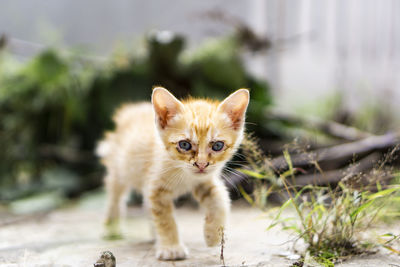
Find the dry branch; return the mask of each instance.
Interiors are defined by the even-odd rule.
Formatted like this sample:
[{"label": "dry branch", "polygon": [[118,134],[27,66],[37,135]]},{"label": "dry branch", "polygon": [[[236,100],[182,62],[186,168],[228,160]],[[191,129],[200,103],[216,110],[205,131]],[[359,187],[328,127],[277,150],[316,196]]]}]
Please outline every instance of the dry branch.
[{"label": "dry branch", "polygon": [[277,110],[268,110],[267,114],[267,118],[281,121],[287,123],[292,124],[305,129],[317,130],[329,136],[336,138],[343,139],[349,141],[354,141],[368,137],[372,136],[372,134],[362,131],[356,128],[352,127],[333,121],[328,121],[324,120],[314,117],[304,117],[286,113],[275,111]]},{"label": "dry branch", "polygon": [[[373,151],[383,149],[387,149],[394,146],[400,142],[400,132],[393,132],[384,135],[368,137],[358,141],[337,145],[332,147],[319,149],[305,153],[290,155],[294,167],[303,167],[309,165],[314,161],[318,162],[339,161],[347,160],[358,154],[370,153]],[[280,155],[280,157],[273,159],[271,163],[274,168],[278,170],[287,169],[288,166],[284,157]]]},{"label": "dry branch", "polygon": [[298,176],[296,178],[296,185],[303,186],[311,184],[316,185],[326,185],[332,183],[337,183],[343,179],[347,179],[357,175],[361,173],[364,173],[374,167],[381,157],[381,153],[377,152],[374,152],[356,163],[348,167],[336,170],[327,171],[322,173],[311,174]]}]

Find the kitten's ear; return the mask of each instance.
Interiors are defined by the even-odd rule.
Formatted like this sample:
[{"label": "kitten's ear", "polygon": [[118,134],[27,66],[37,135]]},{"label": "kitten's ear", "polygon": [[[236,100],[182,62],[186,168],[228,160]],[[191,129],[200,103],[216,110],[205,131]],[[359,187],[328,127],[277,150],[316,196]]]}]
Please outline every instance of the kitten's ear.
[{"label": "kitten's ear", "polygon": [[157,87],[153,89],[152,98],[152,102],[154,110],[156,114],[157,122],[162,129],[163,129],[167,126],[169,121],[179,112],[183,109],[183,104],[177,99],[167,90],[161,87]]},{"label": "kitten's ear", "polygon": [[230,95],[219,105],[218,109],[221,111],[226,113],[232,122],[232,127],[236,130],[240,128],[243,125],[245,113],[249,102],[249,91],[246,89],[239,89]]}]

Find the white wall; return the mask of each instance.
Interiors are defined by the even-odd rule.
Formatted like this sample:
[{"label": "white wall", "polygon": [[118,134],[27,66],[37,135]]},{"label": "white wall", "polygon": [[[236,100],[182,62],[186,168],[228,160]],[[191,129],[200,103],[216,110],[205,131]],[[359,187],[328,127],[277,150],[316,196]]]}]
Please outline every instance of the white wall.
[{"label": "white wall", "polygon": [[[269,58],[264,61],[263,75],[273,82],[274,92],[279,99],[278,105],[285,108],[294,109],[308,104],[334,92],[342,92],[345,96],[345,106],[350,110],[354,110],[364,104],[383,102],[382,108],[400,112],[400,88],[400,1],[394,0],[269,0],[265,12],[266,32],[276,40],[288,38],[287,45],[278,46]],[[255,28],[262,28],[259,23],[255,23]],[[256,4],[262,0],[253,2]]]}]

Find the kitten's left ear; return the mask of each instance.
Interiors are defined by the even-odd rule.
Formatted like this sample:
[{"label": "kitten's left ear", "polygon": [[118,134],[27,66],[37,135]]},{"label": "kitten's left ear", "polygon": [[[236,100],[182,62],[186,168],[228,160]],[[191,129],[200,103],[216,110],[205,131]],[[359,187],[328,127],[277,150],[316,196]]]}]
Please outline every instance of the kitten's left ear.
[{"label": "kitten's left ear", "polygon": [[249,101],[250,96],[249,95],[249,91],[246,89],[239,89],[226,98],[219,106],[218,109],[219,110],[226,113],[232,122],[232,127],[236,130],[240,128],[244,122],[244,118],[245,114]]},{"label": "kitten's left ear", "polygon": [[167,126],[171,119],[179,112],[183,109],[183,104],[177,99],[167,90],[161,87],[157,87],[153,89],[152,98],[152,102],[156,116],[158,125],[163,129]]}]

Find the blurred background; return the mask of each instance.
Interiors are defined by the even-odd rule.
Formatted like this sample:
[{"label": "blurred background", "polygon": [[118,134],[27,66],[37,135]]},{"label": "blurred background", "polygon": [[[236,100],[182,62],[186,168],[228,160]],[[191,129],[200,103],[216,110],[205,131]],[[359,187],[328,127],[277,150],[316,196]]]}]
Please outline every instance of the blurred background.
[{"label": "blurred background", "polygon": [[[221,99],[238,88],[250,88],[252,97],[248,118],[248,131],[254,133],[264,153],[273,157],[281,155],[283,144],[299,138],[306,138],[312,149],[356,141],[369,136],[382,135],[394,130],[399,121],[400,81],[400,2],[395,0],[338,0],[334,1],[290,0],[261,0],[153,1],[106,0],[71,1],[15,0],[0,3],[0,147],[0,203],[11,206],[14,212],[21,213],[56,207],[66,200],[101,187],[103,171],[93,153],[95,145],[105,130],[112,129],[111,114],[122,102],[149,100],[152,85],[162,85],[181,98],[189,95],[213,97]],[[380,143],[363,152],[365,156],[377,149],[381,151],[395,145],[396,139],[384,144]],[[346,158],[324,165],[328,169],[336,169],[346,164],[353,154],[351,150]],[[234,182],[244,178],[231,177]],[[246,183],[248,193],[253,189]]]}]

